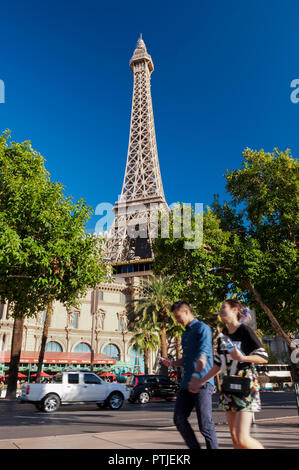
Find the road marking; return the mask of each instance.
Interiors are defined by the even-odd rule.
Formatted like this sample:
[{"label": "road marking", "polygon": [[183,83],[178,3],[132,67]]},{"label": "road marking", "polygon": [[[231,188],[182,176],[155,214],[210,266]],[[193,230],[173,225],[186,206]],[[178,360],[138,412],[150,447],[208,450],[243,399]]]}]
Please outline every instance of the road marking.
[{"label": "road marking", "polygon": [[30,419],[40,419],[40,415],[38,416],[30,416],[23,415],[19,416],[15,416],[15,418]]},{"label": "road marking", "polygon": [[176,429],[176,426],[167,426],[169,427],[163,426],[165,427],[157,427],[158,431],[160,429],[161,430],[172,429]]},{"label": "road marking", "polygon": [[278,405],[279,407],[288,406],[286,405],[291,405],[295,407],[294,401],[284,401],[283,404],[279,403],[265,404],[262,403],[262,406],[263,408],[268,407],[273,407],[274,405]]},{"label": "road marking", "polygon": [[133,419],[119,420],[118,420],[119,422],[140,421],[171,421],[171,419],[169,418],[136,418],[138,419],[131,418]]},{"label": "road marking", "polygon": [[256,422],[267,421],[278,420],[283,419],[298,418],[298,416],[294,415],[292,416],[276,417],[260,419],[257,419]]},{"label": "road marking", "polygon": [[[295,418],[299,418],[298,417],[294,415],[292,416],[286,416],[282,417],[268,418],[260,419],[256,420],[256,422],[269,421],[285,419]],[[170,429],[174,429],[177,427],[175,426],[170,426],[166,427],[164,426],[162,427],[157,427],[157,429],[165,429],[163,430]],[[220,423],[220,425],[225,426],[227,426],[227,423]],[[194,422],[190,421],[190,424],[196,424],[196,422]]]}]

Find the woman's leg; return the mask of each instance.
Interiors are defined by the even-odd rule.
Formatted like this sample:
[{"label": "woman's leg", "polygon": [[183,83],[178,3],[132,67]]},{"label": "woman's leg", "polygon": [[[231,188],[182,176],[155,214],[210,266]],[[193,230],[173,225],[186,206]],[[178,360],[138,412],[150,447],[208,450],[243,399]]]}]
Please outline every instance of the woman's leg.
[{"label": "woman's leg", "polygon": [[236,435],[238,446],[238,448],[247,449],[262,449],[264,448],[262,444],[250,435],[250,429],[252,421],[253,416],[252,412],[245,411],[236,412],[235,427]]},{"label": "woman's leg", "polygon": [[233,443],[234,449],[238,449],[238,442],[236,434],[236,428],[235,430],[236,424],[236,417],[237,413],[235,412],[229,411],[225,411],[226,417],[227,422],[229,426],[232,439]]}]

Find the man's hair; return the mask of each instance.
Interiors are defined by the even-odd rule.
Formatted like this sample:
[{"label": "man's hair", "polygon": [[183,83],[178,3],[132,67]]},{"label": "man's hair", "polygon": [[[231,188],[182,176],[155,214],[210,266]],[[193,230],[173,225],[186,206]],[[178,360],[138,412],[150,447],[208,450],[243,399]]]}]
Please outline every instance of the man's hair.
[{"label": "man's hair", "polygon": [[189,304],[185,301],[180,301],[173,303],[173,305],[171,307],[171,312],[175,312],[173,311],[180,309],[182,306],[186,306],[189,310],[191,313],[191,308]]}]

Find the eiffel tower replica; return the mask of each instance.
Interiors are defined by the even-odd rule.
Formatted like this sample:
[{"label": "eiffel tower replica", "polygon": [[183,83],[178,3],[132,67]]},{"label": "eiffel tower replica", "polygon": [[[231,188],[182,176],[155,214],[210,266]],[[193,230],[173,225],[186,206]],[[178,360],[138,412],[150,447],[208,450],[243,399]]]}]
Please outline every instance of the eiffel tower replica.
[{"label": "eiffel tower replica", "polygon": [[165,199],[160,170],[157,149],[151,94],[151,75],[154,69],[152,58],[148,53],[141,34],[136,48],[129,64],[134,78],[130,131],[127,159],[122,191],[120,196],[113,209],[114,213],[114,219],[107,240],[107,254],[116,274],[124,277],[139,276],[148,277],[151,271],[151,264],[153,260],[152,243],[157,234],[157,219],[158,211],[170,213]]}]

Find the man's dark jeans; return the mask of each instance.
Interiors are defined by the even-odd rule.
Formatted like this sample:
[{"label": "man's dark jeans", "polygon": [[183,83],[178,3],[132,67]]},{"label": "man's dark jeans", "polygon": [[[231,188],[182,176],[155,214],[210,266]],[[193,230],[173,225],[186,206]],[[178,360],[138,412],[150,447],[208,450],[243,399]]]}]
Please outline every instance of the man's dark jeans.
[{"label": "man's dark jeans", "polygon": [[187,420],[195,406],[200,431],[205,438],[207,449],[217,449],[218,447],[214,423],[212,419],[212,396],[214,387],[208,381],[200,390],[198,393],[192,393],[182,387],[179,391],[176,402],[174,414],[174,423],[184,439],[187,445],[191,449],[199,449],[200,445],[193,430]]}]

